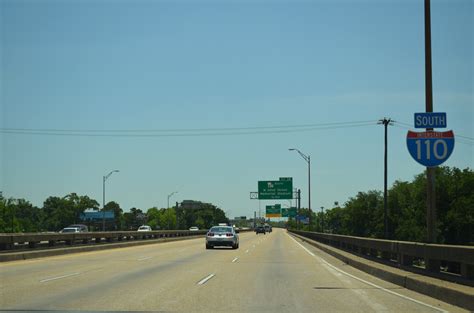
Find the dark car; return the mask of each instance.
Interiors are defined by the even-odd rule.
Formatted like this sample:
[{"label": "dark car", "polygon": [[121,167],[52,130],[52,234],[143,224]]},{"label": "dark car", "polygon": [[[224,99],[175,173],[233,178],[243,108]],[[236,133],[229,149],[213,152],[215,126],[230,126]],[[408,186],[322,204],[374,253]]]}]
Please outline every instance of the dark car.
[{"label": "dark car", "polygon": [[266,232],[265,227],[262,225],[258,226],[257,226],[255,230],[256,234],[263,233],[265,236]]}]

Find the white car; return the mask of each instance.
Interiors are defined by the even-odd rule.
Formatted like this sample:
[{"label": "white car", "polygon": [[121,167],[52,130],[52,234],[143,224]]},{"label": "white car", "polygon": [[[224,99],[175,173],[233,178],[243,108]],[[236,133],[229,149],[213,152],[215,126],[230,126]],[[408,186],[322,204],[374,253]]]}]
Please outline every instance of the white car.
[{"label": "white car", "polygon": [[143,225],[139,227],[137,231],[142,232],[152,231],[152,228],[151,227],[146,225]]},{"label": "white car", "polygon": [[60,232],[61,233],[79,233],[80,231],[80,229],[76,227],[65,227],[67,228],[63,228]]},{"label": "white car", "polygon": [[192,227],[191,228],[190,226],[189,231],[199,231],[199,228],[194,226]]},{"label": "white car", "polygon": [[239,249],[239,237],[232,226],[215,226],[210,229],[206,235],[206,249],[211,249],[217,246],[229,246],[233,249]]}]

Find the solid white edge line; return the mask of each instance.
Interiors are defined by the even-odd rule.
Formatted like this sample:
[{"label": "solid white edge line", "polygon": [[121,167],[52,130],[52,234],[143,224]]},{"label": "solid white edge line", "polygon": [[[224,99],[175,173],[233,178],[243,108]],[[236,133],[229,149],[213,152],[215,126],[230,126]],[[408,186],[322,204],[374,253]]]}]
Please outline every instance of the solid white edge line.
[{"label": "solid white edge line", "polygon": [[391,294],[413,302],[431,308],[440,312],[446,313],[450,312],[428,304],[420,301],[387,289],[365,280],[361,278],[357,277],[342,270],[329,263],[323,259],[317,256],[305,247],[294,238],[288,234],[289,237],[296,243],[312,256],[316,258],[328,266],[341,273],[371,286],[384,291]]},{"label": "solid white edge line", "polygon": [[45,279],[38,281],[41,283],[50,281],[60,279],[69,277],[79,275],[80,273],[78,272],[76,273],[74,273],[66,275],[55,277]]},{"label": "solid white edge line", "polygon": [[238,259],[238,257],[237,257],[233,259],[232,262],[233,263],[235,263]]},{"label": "solid white edge line", "polygon": [[137,259],[139,261],[147,260],[153,258],[151,257],[145,257]]},{"label": "solid white edge line", "polygon": [[206,283],[209,280],[215,276],[215,274],[210,274],[197,283],[198,285],[202,285]]}]

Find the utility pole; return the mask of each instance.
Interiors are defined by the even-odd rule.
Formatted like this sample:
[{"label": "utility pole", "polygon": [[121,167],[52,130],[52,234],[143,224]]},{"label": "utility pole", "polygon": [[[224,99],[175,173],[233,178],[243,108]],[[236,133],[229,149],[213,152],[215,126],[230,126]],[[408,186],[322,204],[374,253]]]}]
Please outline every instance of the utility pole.
[{"label": "utility pole", "polygon": [[385,239],[389,239],[388,215],[387,192],[387,175],[388,143],[388,126],[394,124],[392,123],[393,121],[389,118],[386,118],[379,120],[378,124],[383,124],[385,132],[384,133],[384,237]]},{"label": "utility pole", "polygon": [[[433,112],[432,74],[431,44],[431,27],[430,4],[430,0],[425,0],[424,3],[425,45],[425,98],[426,102],[425,104],[426,112]],[[436,206],[435,183],[435,167],[427,167],[427,210],[426,214],[427,224],[427,240],[430,244],[436,242]],[[426,131],[432,131],[432,128],[427,128]]]}]

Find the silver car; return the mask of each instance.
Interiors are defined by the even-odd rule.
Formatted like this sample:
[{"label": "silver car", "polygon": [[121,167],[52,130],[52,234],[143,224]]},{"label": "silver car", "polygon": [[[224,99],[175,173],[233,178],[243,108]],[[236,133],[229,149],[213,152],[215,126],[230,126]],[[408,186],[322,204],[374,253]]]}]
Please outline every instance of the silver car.
[{"label": "silver car", "polygon": [[206,249],[210,249],[216,246],[230,246],[234,249],[238,249],[239,245],[239,237],[233,227],[229,226],[214,226],[207,232],[206,237]]}]

